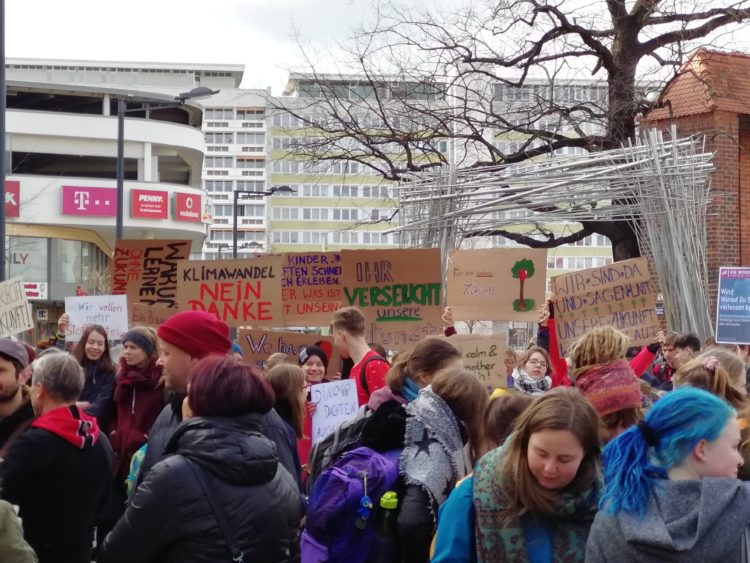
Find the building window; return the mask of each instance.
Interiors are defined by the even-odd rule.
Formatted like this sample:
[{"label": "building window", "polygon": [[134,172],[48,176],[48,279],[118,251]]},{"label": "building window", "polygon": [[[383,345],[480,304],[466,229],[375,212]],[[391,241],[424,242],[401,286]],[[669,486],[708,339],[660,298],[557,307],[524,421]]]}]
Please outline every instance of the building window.
[{"label": "building window", "polygon": [[236,168],[247,169],[265,169],[266,163],[264,159],[242,158],[238,156],[236,163]]},{"label": "building window", "polygon": [[234,119],[234,112],[233,108],[206,108],[204,114],[206,119],[216,119],[220,120],[225,119]]},{"label": "building window", "polygon": [[237,109],[237,119],[246,120],[263,120],[265,117],[265,109]]},{"label": "building window", "polygon": [[204,164],[205,168],[233,168],[233,157],[208,156],[204,158]]},{"label": "building window", "polygon": [[232,144],[233,140],[233,133],[229,132],[205,132],[205,139],[207,144]]},{"label": "building window", "polygon": [[237,144],[258,145],[265,145],[265,133],[247,132],[237,132]]},{"label": "building window", "polygon": [[207,192],[221,193],[232,192],[233,186],[233,180],[205,180],[205,188]]}]

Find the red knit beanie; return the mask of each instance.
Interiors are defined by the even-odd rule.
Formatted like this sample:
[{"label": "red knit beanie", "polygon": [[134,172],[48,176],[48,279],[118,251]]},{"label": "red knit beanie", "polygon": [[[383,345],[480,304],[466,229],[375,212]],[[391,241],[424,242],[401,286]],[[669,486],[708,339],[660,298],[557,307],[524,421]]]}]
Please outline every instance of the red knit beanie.
[{"label": "red knit beanie", "polygon": [[639,380],[629,365],[625,360],[618,360],[611,363],[595,366],[578,376],[575,385],[590,402],[600,416],[604,416],[626,408],[640,407],[642,403]]},{"label": "red knit beanie", "polygon": [[201,311],[185,311],[172,316],[159,326],[157,333],[160,339],[199,359],[212,355],[226,355],[231,347],[232,343],[229,339],[229,326],[223,321],[218,319],[212,314]]}]

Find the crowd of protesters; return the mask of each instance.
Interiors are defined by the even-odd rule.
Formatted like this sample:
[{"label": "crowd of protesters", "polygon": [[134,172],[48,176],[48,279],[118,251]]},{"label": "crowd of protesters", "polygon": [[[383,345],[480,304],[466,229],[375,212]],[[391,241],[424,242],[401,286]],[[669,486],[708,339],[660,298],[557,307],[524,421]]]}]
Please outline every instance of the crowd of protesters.
[{"label": "crowd of protesters", "polygon": [[[226,324],[207,313],[191,311],[174,314],[156,329],[136,326],[120,337],[122,353],[115,360],[104,327],[88,325],[72,350],[63,345],[68,316],[59,318],[60,342],[35,349],[11,338],[0,339],[0,559],[10,563],[218,562],[231,560],[252,562],[503,562],[750,561],[750,468],[742,466],[750,456],[749,347],[702,343],[696,335],[660,332],[647,347],[631,349],[626,335],[611,327],[592,328],[561,357],[551,297],[539,313],[539,333],[525,350],[507,350],[500,370],[508,385],[492,390],[462,367],[462,355],[448,338],[426,337],[407,351],[387,351],[367,341],[364,315],[354,307],[339,309],[331,319],[332,342],[315,336],[293,356],[277,352],[264,359],[263,370],[246,363]],[[311,386],[347,378],[354,381],[359,412],[330,436],[313,445]],[[362,478],[353,507],[346,506],[347,491]],[[446,337],[456,333],[448,308],[443,316]],[[350,486],[339,495],[329,495],[336,478]],[[374,469],[362,476],[350,469],[360,462]],[[383,556],[383,530],[387,530],[387,557]],[[334,366],[334,347],[343,360]]]}]

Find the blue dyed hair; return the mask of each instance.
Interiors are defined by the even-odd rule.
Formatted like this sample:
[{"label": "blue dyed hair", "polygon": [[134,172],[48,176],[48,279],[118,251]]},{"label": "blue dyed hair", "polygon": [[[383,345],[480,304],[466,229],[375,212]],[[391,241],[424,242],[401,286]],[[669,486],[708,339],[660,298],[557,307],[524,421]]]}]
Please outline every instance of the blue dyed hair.
[{"label": "blue dyed hair", "polygon": [[643,514],[651,494],[653,478],[667,478],[667,470],[683,461],[701,440],[714,441],[719,437],[734,411],[729,405],[714,395],[694,387],[684,387],[669,393],[658,401],[646,414],[644,421],[658,438],[656,447],[649,447],[642,432],[638,426],[631,427],[608,444],[603,453],[605,487],[600,502],[600,509],[609,515],[622,511]]}]

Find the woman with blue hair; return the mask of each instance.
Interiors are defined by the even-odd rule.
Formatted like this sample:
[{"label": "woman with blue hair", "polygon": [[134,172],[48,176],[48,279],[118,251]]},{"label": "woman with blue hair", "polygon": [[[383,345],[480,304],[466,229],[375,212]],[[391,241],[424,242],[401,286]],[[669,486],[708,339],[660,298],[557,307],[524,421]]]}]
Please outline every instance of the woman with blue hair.
[{"label": "woman with blue hair", "polygon": [[747,530],[750,525],[750,488],[737,479],[737,472],[743,461],[739,453],[740,433],[735,411],[721,399],[703,390],[687,387],[672,392],[659,400],[640,423],[621,434],[605,448],[603,457],[605,488],[600,503],[600,510],[591,529],[586,548],[586,561],[600,563],[678,561],[682,563],[718,561],[743,561]]}]

